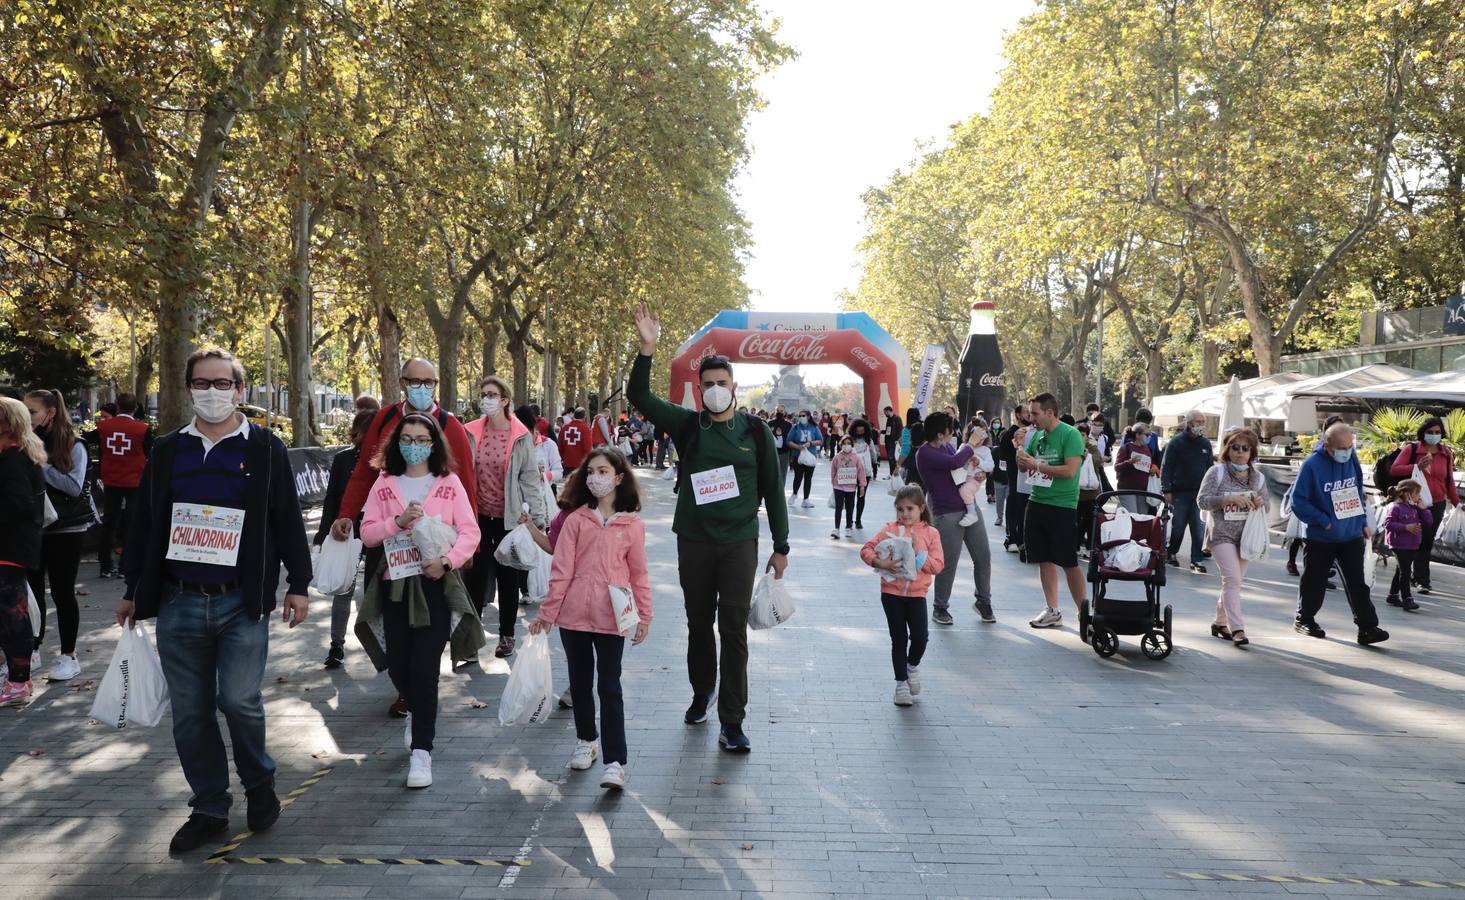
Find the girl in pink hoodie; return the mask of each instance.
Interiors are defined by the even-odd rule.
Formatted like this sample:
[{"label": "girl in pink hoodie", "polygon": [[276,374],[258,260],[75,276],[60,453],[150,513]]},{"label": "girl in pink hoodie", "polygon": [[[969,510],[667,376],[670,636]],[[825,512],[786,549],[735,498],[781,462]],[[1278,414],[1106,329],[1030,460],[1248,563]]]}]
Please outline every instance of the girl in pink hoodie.
[{"label": "girl in pink hoodie", "polygon": [[[481,537],[474,506],[459,478],[451,470],[451,452],[434,418],[413,412],[402,417],[380,451],[380,472],[364,506],[361,534],[364,546],[384,548],[384,560],[379,573],[381,602],[389,674],[400,695],[408,699],[407,742],[411,754],[407,787],[422,788],[431,785],[431,758],[438,702],[438,675],[441,657],[450,635],[451,616],[443,580],[460,578],[458,571],[473,556]],[[413,528],[422,518],[438,515],[457,535],[448,552],[436,558],[425,559],[413,538]],[[427,622],[423,622],[411,598],[419,585],[426,599]],[[421,584],[389,588],[390,584],[414,579]]]},{"label": "girl in pink hoodie", "polygon": [[868,472],[864,456],[855,453],[853,439],[846,435],[840,440],[838,453],[834,456],[831,466],[831,482],[834,500],[835,520],[831,538],[836,539],[840,537],[839,524],[842,514],[845,522],[844,536],[847,540],[853,537],[853,523],[857,498],[865,491],[868,479]]},{"label": "girl in pink hoodie", "polygon": [[[940,535],[933,525],[924,492],[918,486],[906,486],[897,493],[895,503],[896,521],[886,524],[860,551],[861,560],[881,572],[881,601],[892,642],[892,660],[896,682],[894,704],[909,707],[921,689],[918,669],[928,642],[926,595],[934,576],[944,569],[944,558]],[[915,553],[915,578],[908,580],[897,576],[900,566],[899,560],[880,556],[878,549],[880,544],[890,538],[909,538]]]},{"label": "girl in pink hoodie", "polygon": [[[557,534],[549,594],[528,630],[535,636],[559,625],[566,656],[578,743],[568,766],[574,770],[587,770],[602,751],[605,765],[601,786],[612,790],[625,787],[627,752],[620,674],[626,634],[630,631],[633,646],[645,640],[652,618],[652,602],[645,548],[645,526],[639,516],[640,494],[636,479],[623,455],[610,447],[596,447],[566,482],[559,503],[571,511]],[[617,624],[617,609],[624,610],[633,603],[634,625],[624,631]],[[599,672],[600,730],[597,734],[592,683]]]}]

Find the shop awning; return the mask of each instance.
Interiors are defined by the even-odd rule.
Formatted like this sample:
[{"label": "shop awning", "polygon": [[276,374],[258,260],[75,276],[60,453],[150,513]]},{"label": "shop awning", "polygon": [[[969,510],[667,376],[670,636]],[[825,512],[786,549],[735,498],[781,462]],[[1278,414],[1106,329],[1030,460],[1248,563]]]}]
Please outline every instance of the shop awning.
[{"label": "shop awning", "polygon": [[1337,396],[1341,398],[1376,401],[1395,401],[1400,403],[1465,404],[1465,372],[1451,371],[1415,377],[1390,383],[1358,387],[1338,392]]},{"label": "shop awning", "polygon": [[[1207,415],[1219,417],[1224,407],[1225,397],[1229,382],[1176,394],[1155,397],[1150,407],[1156,418],[1181,418],[1192,410],[1198,410]],[[1277,387],[1305,380],[1305,376],[1298,373],[1285,372],[1274,375],[1242,380],[1241,384],[1244,405],[1252,395],[1266,392]],[[1249,410],[1245,416],[1254,418]]]},{"label": "shop awning", "polygon": [[1288,432],[1313,432],[1318,426],[1317,401],[1324,398],[1345,397],[1351,390],[1387,387],[1415,379],[1426,374],[1419,370],[1386,364],[1370,364],[1353,369],[1293,382],[1246,397],[1246,417],[1264,420],[1285,421]]}]

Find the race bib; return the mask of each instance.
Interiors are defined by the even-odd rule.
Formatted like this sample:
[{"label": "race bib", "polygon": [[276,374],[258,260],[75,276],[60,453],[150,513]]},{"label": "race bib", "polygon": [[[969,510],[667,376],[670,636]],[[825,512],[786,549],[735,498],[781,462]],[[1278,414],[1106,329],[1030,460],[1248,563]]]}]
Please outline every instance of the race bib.
[{"label": "race bib", "polygon": [[1249,517],[1251,511],[1244,509],[1226,509],[1224,512],[1224,521],[1246,521]]},{"label": "race bib", "polygon": [[244,510],[200,504],[174,503],[172,510],[167,559],[230,567],[236,566],[245,515]]},{"label": "race bib", "polygon": [[1365,513],[1357,486],[1343,488],[1336,488],[1331,495],[1335,517],[1340,520],[1359,516]]},{"label": "race bib", "polygon": [[858,484],[858,472],[856,466],[846,466],[838,469],[836,473],[836,484],[853,486]]},{"label": "race bib", "polygon": [[389,580],[398,581],[421,574],[423,570],[421,552],[413,540],[410,532],[402,532],[385,540],[383,544]]},{"label": "race bib", "polygon": [[735,498],[740,495],[736,474],[732,466],[724,466],[714,469],[692,473],[691,478],[696,504],[700,506]]},{"label": "race bib", "polygon": [[775,448],[780,449],[784,448],[785,439],[784,435],[780,434],[775,434],[774,436]]},{"label": "race bib", "polygon": [[1028,475],[1028,480],[1030,485],[1035,488],[1050,488],[1053,484],[1053,480],[1052,476],[1040,473],[1035,471]]},{"label": "race bib", "polygon": [[1006,471],[1007,467],[1007,464],[1004,459],[1003,461],[998,461],[997,465],[998,471]]},{"label": "race bib", "polygon": [[1138,469],[1148,472],[1152,466],[1152,460],[1150,456],[1145,454],[1132,454],[1130,462]]}]

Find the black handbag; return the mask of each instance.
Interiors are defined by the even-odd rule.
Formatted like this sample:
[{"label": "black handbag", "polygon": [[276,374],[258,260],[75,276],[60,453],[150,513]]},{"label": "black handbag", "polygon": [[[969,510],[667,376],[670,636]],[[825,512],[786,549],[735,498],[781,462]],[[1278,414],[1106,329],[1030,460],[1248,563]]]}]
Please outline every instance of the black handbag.
[{"label": "black handbag", "polygon": [[90,481],[83,478],[81,494],[71,496],[49,484],[46,487],[46,493],[57,515],[57,519],[45,530],[52,531],[89,527],[98,520],[92,497]]}]

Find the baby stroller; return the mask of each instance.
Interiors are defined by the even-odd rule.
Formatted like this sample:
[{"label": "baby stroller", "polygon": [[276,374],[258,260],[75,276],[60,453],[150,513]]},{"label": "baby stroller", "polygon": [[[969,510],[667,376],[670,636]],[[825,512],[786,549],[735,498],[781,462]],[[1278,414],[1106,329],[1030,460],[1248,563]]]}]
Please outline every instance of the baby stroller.
[{"label": "baby stroller", "polygon": [[[1094,586],[1092,605],[1086,600],[1080,609],[1080,636],[1103,658],[1111,657],[1118,651],[1119,635],[1142,635],[1140,645],[1144,655],[1153,660],[1165,659],[1172,651],[1172,608],[1160,605],[1160,590],[1166,582],[1165,564],[1166,554],[1165,540],[1172,511],[1161,495],[1137,490],[1120,490],[1102,493],[1094,499],[1094,521],[1091,535],[1088,579]],[[1109,597],[1109,582],[1141,582],[1144,587],[1144,600],[1122,600]],[[1133,514],[1121,507],[1118,498],[1126,495],[1143,497],[1160,507],[1157,514]],[[1127,535],[1121,523],[1105,526],[1122,518],[1130,520]]]}]

